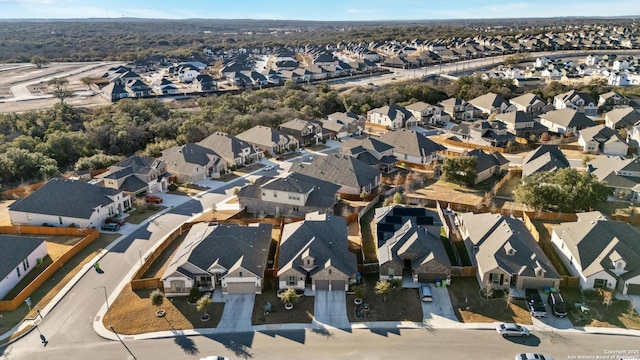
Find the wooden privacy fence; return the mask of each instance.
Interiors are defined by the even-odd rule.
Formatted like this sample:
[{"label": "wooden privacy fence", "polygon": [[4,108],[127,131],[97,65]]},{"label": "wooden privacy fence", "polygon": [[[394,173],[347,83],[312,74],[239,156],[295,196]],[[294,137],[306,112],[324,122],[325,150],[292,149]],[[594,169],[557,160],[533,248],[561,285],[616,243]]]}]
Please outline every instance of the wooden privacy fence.
[{"label": "wooden privacy fence", "polygon": [[477,273],[477,267],[473,266],[466,266],[462,267],[458,266],[452,266],[451,269],[451,276],[454,277],[475,277]]},{"label": "wooden privacy fence", "polygon": [[0,301],[0,311],[11,311],[15,310],[37,289],[68,261],[79,252],[94,241],[99,237],[99,231],[95,229],[61,228],[21,226],[17,227],[7,226],[1,226],[0,233],[9,234],[51,235],[60,235],[83,236],[83,238],[74,246],[57,259],[43,271],[22,290],[15,298],[8,300]]}]

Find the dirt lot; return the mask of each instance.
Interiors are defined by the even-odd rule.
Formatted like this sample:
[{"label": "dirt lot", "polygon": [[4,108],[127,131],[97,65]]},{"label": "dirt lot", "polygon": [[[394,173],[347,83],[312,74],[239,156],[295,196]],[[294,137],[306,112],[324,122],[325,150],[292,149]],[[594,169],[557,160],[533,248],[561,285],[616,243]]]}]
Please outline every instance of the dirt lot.
[{"label": "dirt lot", "polygon": [[414,192],[427,198],[446,202],[448,201],[457,203],[473,205],[474,206],[480,203],[484,194],[490,188],[481,187],[471,188],[467,188],[451,183],[446,182],[442,180],[428,180],[423,188],[417,190]]},{"label": "dirt lot", "polygon": [[378,280],[378,275],[364,275],[363,280],[366,287],[366,294],[363,298],[363,302],[369,304],[370,309],[365,318],[359,319],[355,315],[354,295],[347,295],[347,315],[350,322],[375,321],[402,321],[421,322],[423,318],[422,306],[416,289],[404,289],[399,287],[392,289],[385,302],[383,296],[376,294],[374,290],[375,285]]},{"label": "dirt lot", "polygon": [[464,322],[510,322],[521,324],[532,324],[531,317],[526,308],[525,300],[513,300],[507,307],[506,297],[499,297],[491,299],[485,299],[480,296],[480,289],[477,281],[475,277],[472,278],[454,278],[448,289],[455,314],[459,321]]}]

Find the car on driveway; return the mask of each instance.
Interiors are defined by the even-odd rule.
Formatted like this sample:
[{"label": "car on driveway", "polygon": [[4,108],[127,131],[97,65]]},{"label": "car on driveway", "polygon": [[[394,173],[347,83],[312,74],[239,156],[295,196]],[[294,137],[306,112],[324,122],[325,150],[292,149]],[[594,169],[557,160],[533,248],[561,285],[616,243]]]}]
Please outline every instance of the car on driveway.
[{"label": "car on driveway", "polygon": [[523,354],[518,354],[515,356],[515,360],[553,360],[553,358],[552,357],[540,354],[532,353],[521,353]]},{"label": "car on driveway", "polygon": [[432,302],[433,300],[432,292],[431,291],[431,287],[428,285],[424,285],[420,287],[420,296],[422,301],[425,302]]},{"label": "car on driveway", "polygon": [[107,217],[105,220],[105,224],[115,223],[121,226],[125,224],[125,220],[120,218],[112,217]]},{"label": "car on driveway", "polygon": [[103,224],[105,225],[101,226],[101,230],[108,231],[112,231],[114,232],[119,230],[120,229],[120,225],[116,223],[111,223],[107,224]]},{"label": "car on driveway", "polygon": [[263,170],[266,171],[270,171],[274,169],[274,166],[272,165],[268,165],[264,167]]},{"label": "car on driveway", "polygon": [[537,317],[545,317],[547,314],[545,305],[537,289],[526,289],[525,291],[527,306],[532,316]]},{"label": "car on driveway", "polygon": [[154,195],[146,195],[144,198],[144,200],[148,203],[152,203],[159,204],[163,202],[163,200],[161,197]]},{"label": "car on driveway", "polygon": [[304,149],[302,148],[297,148],[296,147],[295,152],[299,153],[303,153],[304,151]]},{"label": "car on driveway", "polygon": [[526,337],[530,336],[530,332],[526,327],[513,323],[503,323],[496,326],[496,331],[504,337],[511,336],[522,337]]}]

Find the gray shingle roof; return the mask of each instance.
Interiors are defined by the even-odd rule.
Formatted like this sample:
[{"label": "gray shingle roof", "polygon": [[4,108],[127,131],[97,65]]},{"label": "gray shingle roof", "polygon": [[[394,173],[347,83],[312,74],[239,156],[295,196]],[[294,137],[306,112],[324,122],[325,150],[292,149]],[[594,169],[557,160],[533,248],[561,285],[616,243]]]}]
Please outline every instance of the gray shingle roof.
[{"label": "gray shingle roof", "polygon": [[640,177],[618,175],[620,171],[640,172],[640,160],[636,159],[626,159],[618,157],[600,157],[593,160],[589,163],[589,170],[598,180],[606,183],[608,187],[633,189],[640,184]]},{"label": "gray shingle roof", "polygon": [[468,152],[466,155],[476,157],[478,160],[476,168],[476,174],[489,169],[495,166],[499,167],[510,162],[502,155],[498,152],[496,152],[489,154],[480,149],[475,149]]},{"label": "gray shingle roof", "polygon": [[237,138],[248,143],[254,144],[259,146],[272,147],[276,145],[282,146],[286,146],[290,144],[297,144],[298,142],[295,138],[270,127],[257,125],[237,135]]},{"label": "gray shingle roof", "polygon": [[196,167],[203,167],[211,163],[215,165],[220,163],[223,159],[214,151],[201,145],[190,143],[180,146],[176,146],[163,151],[162,159],[167,163],[167,169],[171,172],[185,174],[191,174]]},{"label": "gray shingle roof", "polygon": [[403,128],[396,131],[389,131],[383,134],[379,140],[393,147],[396,154],[405,154],[418,157],[427,156],[431,156],[436,152],[445,150],[445,147],[429,139],[425,136],[413,130]]},{"label": "gray shingle roof", "polygon": [[609,121],[614,123],[616,127],[629,127],[635,125],[640,119],[640,112],[631,107],[627,107],[625,108],[620,108],[614,109],[604,114],[605,118]]},{"label": "gray shingle roof", "polygon": [[206,275],[211,267],[216,264],[228,270],[239,265],[261,278],[263,277],[271,240],[271,233],[273,226],[269,224],[253,224],[246,226],[234,224],[220,224],[198,223],[193,226],[163,274],[163,279],[177,272],[190,277],[197,275]]},{"label": "gray shingle roof", "polygon": [[[489,271],[498,267],[510,274],[532,277],[536,277],[535,268],[543,268],[545,279],[561,279],[559,275],[547,257],[527,229],[523,222],[515,218],[501,215],[488,213],[482,214],[465,213],[461,215],[463,223],[469,234],[469,239],[464,241],[475,248],[473,259],[482,271]],[[509,248],[514,251],[509,254]]]},{"label": "gray shingle roof", "polygon": [[614,267],[610,256],[615,252],[627,262],[626,271],[621,276],[624,280],[640,275],[640,231],[636,228],[627,223],[616,221],[608,221],[600,212],[593,212],[600,215],[598,218],[579,216],[578,222],[563,223],[552,230],[564,241],[575,260],[583,270],[584,275],[588,276],[603,270],[615,276],[610,270]]},{"label": "gray shingle roof", "polygon": [[523,161],[523,171],[522,176],[525,177],[541,171],[554,171],[563,168],[569,168],[570,165],[566,157],[558,147],[554,145],[541,145],[527,156]]},{"label": "gray shingle roof", "polygon": [[84,219],[89,219],[96,208],[114,203],[111,198],[122,192],[119,190],[91,185],[81,181],[58,178],[54,178],[27,197],[17,201],[9,206],[10,210],[15,211],[75,218]]},{"label": "gray shingle roof", "polygon": [[582,113],[569,108],[566,108],[558,110],[554,110],[540,116],[541,118],[561,126],[565,128],[570,128],[574,127],[580,129],[590,127],[595,125],[595,122]]},{"label": "gray shingle roof", "polygon": [[304,221],[286,224],[282,231],[282,238],[280,246],[278,275],[292,268],[302,272],[307,273],[302,267],[302,254],[307,253],[315,259],[315,267],[308,273],[312,275],[324,269],[327,263],[349,276],[353,276],[357,271],[357,260],[355,255],[349,251],[346,221],[342,218],[334,215],[315,212],[307,214]]},{"label": "gray shingle roof", "polygon": [[297,172],[312,177],[335,183],[343,186],[356,187],[358,188],[370,185],[375,186],[380,175],[379,171],[374,169],[367,164],[353,157],[347,155],[333,154],[325,156],[315,156],[310,164],[299,162],[293,163],[289,172]]},{"label": "gray shingle roof", "polygon": [[[26,258],[45,241],[45,238],[27,236],[23,236],[0,234],[0,279],[5,279],[11,272],[15,271],[15,267],[20,264]],[[33,268],[36,264],[30,264]]]},{"label": "gray shingle roof", "polygon": [[221,132],[215,132],[215,133],[202,140],[197,144],[212,150],[229,163],[234,163],[234,159],[241,157],[242,149],[251,148],[251,145],[227,133]]}]

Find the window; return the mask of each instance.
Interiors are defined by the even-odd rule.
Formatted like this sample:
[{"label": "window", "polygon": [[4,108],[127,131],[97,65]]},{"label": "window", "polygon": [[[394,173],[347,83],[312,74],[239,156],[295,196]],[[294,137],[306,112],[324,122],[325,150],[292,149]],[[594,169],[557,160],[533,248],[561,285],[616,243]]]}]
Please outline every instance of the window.
[{"label": "window", "polygon": [[501,281],[503,276],[504,275],[500,274],[491,273],[490,276],[490,282],[494,284],[500,285],[502,281]]},{"label": "window", "polygon": [[594,282],[594,288],[606,288],[607,284],[607,280],[605,279],[595,279]]},{"label": "window", "polygon": [[25,271],[27,271],[25,270],[29,268],[29,263],[28,258],[25,258],[23,261],[23,268]]},{"label": "window", "polygon": [[275,198],[277,198],[277,193],[278,192],[274,191],[273,196]]},{"label": "window", "polygon": [[16,268],[17,276],[20,277],[21,275],[19,267]]},{"label": "window", "polygon": [[307,265],[311,265],[311,260],[309,259],[307,259],[306,262]]},{"label": "window", "polygon": [[32,218],[31,214],[27,214],[26,216],[28,220],[32,220]]},{"label": "window", "polygon": [[296,276],[290,276],[289,275],[287,284],[290,285],[295,285],[296,280],[295,277]]},{"label": "window", "polygon": [[241,271],[239,271],[239,277],[243,277],[243,272]]}]

